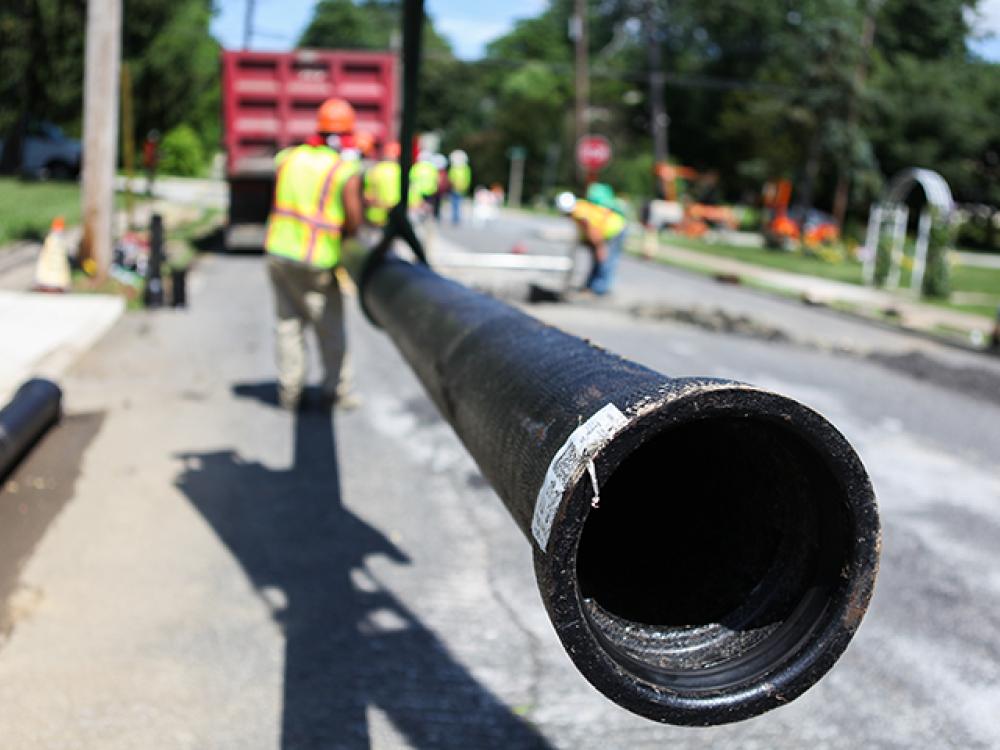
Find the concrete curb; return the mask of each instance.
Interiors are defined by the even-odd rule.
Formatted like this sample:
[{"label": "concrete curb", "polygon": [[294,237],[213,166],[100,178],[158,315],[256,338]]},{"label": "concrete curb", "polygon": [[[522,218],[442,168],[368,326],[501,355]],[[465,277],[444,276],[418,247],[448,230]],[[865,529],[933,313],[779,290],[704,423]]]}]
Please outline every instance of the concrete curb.
[{"label": "concrete curb", "polygon": [[0,291],[0,325],[6,332],[0,344],[0,402],[6,401],[21,383],[33,377],[39,377],[57,381],[66,370],[107,332],[125,311],[125,299],[108,295],[47,295],[35,293]]}]

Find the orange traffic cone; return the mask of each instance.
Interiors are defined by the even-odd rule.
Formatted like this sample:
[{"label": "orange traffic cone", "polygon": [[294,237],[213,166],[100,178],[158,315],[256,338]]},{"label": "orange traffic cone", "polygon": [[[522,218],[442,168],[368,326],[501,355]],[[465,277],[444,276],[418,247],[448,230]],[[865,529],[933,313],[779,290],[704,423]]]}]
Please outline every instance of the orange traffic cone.
[{"label": "orange traffic cone", "polygon": [[63,235],[64,221],[62,217],[56,217],[52,222],[51,227],[39,255],[35,271],[34,290],[44,292],[66,292],[70,287],[70,269]]}]

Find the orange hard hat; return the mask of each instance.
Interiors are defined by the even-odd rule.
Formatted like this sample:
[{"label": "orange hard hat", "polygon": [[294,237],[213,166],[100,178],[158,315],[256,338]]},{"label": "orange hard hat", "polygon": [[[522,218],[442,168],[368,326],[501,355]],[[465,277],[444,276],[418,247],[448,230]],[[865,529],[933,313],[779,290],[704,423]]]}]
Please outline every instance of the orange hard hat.
[{"label": "orange hard hat", "polygon": [[323,102],[318,111],[316,131],[320,133],[345,134],[353,132],[356,117],[354,108],[344,99],[332,98]]},{"label": "orange hard hat", "polygon": [[391,141],[386,144],[384,148],[384,156],[386,159],[393,160],[399,159],[401,155],[401,147],[399,141]]},{"label": "orange hard hat", "polygon": [[355,144],[357,149],[365,156],[370,156],[374,151],[376,138],[372,133],[365,131],[360,131],[355,134]]}]

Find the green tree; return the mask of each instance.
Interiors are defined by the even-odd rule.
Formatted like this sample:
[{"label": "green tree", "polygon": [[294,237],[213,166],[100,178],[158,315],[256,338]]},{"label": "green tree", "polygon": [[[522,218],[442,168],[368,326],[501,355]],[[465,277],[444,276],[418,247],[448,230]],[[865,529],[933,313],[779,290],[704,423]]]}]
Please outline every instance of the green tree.
[{"label": "green tree", "polygon": [[[123,0],[123,57],[132,68],[137,131],[140,138],[152,127],[165,132],[184,122],[190,124],[206,147],[215,147],[219,140],[219,48],[209,32],[213,0]],[[86,9],[85,0],[9,0],[0,9],[0,96],[6,105],[0,109],[0,133],[12,133],[29,119],[46,119],[64,127],[70,134],[80,134],[82,112]]]},{"label": "green tree", "polygon": [[220,48],[209,32],[212,10],[212,0],[124,0],[123,57],[132,65],[137,138],[142,139],[149,130],[156,129],[164,133],[183,123],[190,125],[206,150],[216,149],[220,142],[219,110],[220,94]]},{"label": "green tree", "polygon": [[72,133],[79,133],[82,74],[84,9],[81,2],[62,0],[10,0],[0,8],[0,99],[4,104],[0,109],[0,135],[5,135],[12,146],[0,157],[4,163],[0,166],[12,167],[23,130],[29,120],[47,119],[64,126]]}]

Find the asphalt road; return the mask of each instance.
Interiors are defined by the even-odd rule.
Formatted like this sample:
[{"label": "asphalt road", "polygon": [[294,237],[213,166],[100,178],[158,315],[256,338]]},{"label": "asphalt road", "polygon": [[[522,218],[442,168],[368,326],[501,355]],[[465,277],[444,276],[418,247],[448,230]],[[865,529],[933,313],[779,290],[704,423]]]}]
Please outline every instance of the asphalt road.
[{"label": "asphalt road", "polygon": [[[260,257],[207,256],[192,275],[190,310],[129,315],[73,369],[65,382],[70,422],[52,433],[0,494],[0,520],[43,513],[14,562],[0,653],[0,735],[3,748],[525,748],[856,748],[990,748],[1000,744],[1000,404],[989,389],[996,370],[986,360],[827,313],[632,261],[623,264],[617,296],[610,302],[531,305],[529,312],[666,373],[733,377],[778,390],[819,409],[851,438],[872,474],[885,522],[882,569],[872,608],[850,650],[827,678],[791,705],[745,723],[712,729],[669,728],[632,716],[605,700],[580,677],[557,643],[534,588],[529,546],[389,342],[351,309],[350,340],[364,406],[353,413],[294,417],[274,407],[269,295]],[[537,233],[554,223],[525,217],[480,232],[443,230],[446,242],[496,252],[523,240],[529,252],[558,251]]]}]

